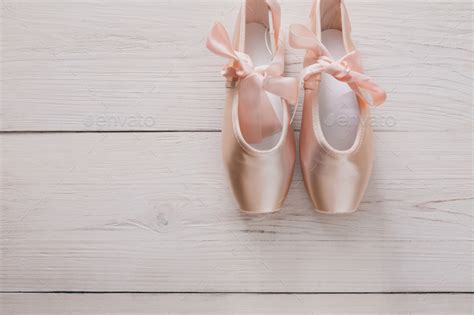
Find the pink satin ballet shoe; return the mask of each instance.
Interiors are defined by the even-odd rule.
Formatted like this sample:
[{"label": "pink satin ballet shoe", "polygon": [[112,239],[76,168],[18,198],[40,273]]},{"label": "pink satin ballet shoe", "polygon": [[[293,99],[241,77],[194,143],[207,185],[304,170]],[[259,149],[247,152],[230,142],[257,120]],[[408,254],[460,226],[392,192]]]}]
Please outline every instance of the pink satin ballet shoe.
[{"label": "pink satin ballet shoe", "polygon": [[351,26],[343,0],[315,0],[310,15],[310,28],[297,24],[290,26],[289,44],[294,48],[307,49],[300,78],[304,81],[304,104],[300,140],[300,158],[303,177],[306,189],[317,211],[327,213],[349,213],[357,210],[365,192],[372,169],[373,159],[373,137],[370,121],[369,105],[379,106],[386,100],[386,93],[367,76],[363,74],[358,51],[356,50],[351,38]]},{"label": "pink satin ballet shoe", "polygon": [[284,68],[284,46],[280,31],[280,7],[276,1],[246,0],[238,14],[233,43],[222,24],[216,23],[212,28],[207,41],[207,48],[215,54],[230,60],[222,72],[227,81],[227,97],[224,114],[222,151],[224,161],[234,196],[241,210],[252,213],[274,212],[281,208],[288,192],[295,164],[295,144],[288,105],[297,103],[298,84],[296,79],[283,76]]}]

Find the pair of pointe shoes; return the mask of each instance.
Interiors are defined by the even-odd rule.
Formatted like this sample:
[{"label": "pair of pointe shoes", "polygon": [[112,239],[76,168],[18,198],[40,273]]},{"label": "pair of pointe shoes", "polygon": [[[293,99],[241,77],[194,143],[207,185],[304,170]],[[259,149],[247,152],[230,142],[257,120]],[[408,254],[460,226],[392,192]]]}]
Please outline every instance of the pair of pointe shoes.
[{"label": "pair of pointe shoes", "polygon": [[[299,80],[284,76],[284,42],[282,38],[280,8],[276,0],[245,0],[238,16],[233,41],[221,23],[215,23],[207,40],[207,47],[215,54],[230,60],[224,67],[223,74],[227,81],[227,99],[224,116],[223,135],[223,157],[233,192],[241,210],[252,213],[265,213],[277,211],[282,207],[289,189],[294,169],[296,154],[294,134],[291,125],[297,107],[299,83],[304,84],[304,103],[300,139],[300,158],[305,187],[316,210],[325,213],[350,213],[358,208],[367,186],[373,163],[373,138],[370,123],[369,105],[377,106],[384,102],[387,94],[368,77],[363,74],[358,53],[351,39],[350,23],[343,0],[314,0],[310,13],[309,27],[297,24],[291,25],[289,29],[289,44],[294,48],[305,49],[304,67]],[[295,105],[294,111],[290,115],[290,105]]]}]

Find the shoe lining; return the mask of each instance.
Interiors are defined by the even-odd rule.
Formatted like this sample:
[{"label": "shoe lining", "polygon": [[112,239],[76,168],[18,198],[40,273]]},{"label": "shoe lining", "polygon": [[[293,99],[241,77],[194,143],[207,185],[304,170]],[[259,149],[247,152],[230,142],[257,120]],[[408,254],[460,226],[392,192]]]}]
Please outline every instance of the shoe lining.
[{"label": "shoe lining", "polygon": [[[328,74],[322,72],[318,99],[319,105],[319,114],[322,131],[327,142],[334,148],[338,150],[347,150],[351,148],[355,140],[359,122],[359,108],[357,98],[355,94],[348,84],[340,81]],[[342,33],[340,30],[332,29],[328,29],[321,32],[322,42],[336,60],[344,56],[346,52],[344,45]]]},{"label": "shoe lining", "polygon": [[[245,29],[245,53],[249,55],[255,66],[263,65],[267,65],[271,63],[273,56],[270,45],[271,41],[271,36],[267,27],[261,23],[255,22],[247,23]],[[268,150],[274,147],[280,140],[282,131],[278,131],[269,136],[265,137],[257,143],[253,143],[249,141],[250,135],[260,131],[254,129],[256,128],[261,128],[261,124],[252,124],[241,120],[245,119],[245,115],[239,115],[240,126],[243,137],[253,148],[260,150]],[[278,119],[283,126],[283,105],[280,97],[266,91]],[[259,100],[255,100],[256,105]]]}]

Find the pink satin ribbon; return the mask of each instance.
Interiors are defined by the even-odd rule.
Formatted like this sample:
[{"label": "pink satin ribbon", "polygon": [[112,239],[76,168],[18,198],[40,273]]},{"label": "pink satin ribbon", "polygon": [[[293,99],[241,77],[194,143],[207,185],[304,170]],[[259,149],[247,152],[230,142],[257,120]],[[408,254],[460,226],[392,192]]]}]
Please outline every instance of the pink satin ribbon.
[{"label": "pink satin ribbon", "polygon": [[358,51],[354,51],[350,52],[338,60],[334,60],[325,46],[319,41],[314,33],[305,26],[298,24],[290,25],[289,34],[289,42],[292,47],[308,50],[310,58],[315,62],[304,68],[301,73],[300,80],[305,80],[314,75],[324,72],[329,74],[338,80],[347,83],[356,94],[369,105],[376,106],[381,105],[386,99],[386,93],[369,77],[361,73],[362,69]]},{"label": "pink satin ribbon", "polygon": [[247,54],[235,50],[227,32],[221,23],[215,23],[211,30],[206,43],[207,48],[215,54],[222,57],[231,59],[233,61],[224,67],[222,74],[229,79],[240,79],[239,98],[239,118],[242,129],[251,130],[247,134],[247,141],[254,143],[260,142],[262,138],[270,136],[281,130],[281,123],[277,116],[266,91],[281,97],[290,104],[296,104],[298,100],[298,83],[297,79],[289,77],[283,77],[284,67],[284,49],[283,44],[280,40],[277,51],[273,59],[269,65],[254,66],[251,59]]}]

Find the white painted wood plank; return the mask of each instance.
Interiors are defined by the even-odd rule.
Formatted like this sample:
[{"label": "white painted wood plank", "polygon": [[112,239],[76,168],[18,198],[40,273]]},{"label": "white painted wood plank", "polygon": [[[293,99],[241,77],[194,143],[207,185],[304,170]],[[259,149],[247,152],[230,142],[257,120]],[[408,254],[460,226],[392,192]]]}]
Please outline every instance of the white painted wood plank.
[{"label": "white painted wood plank", "polygon": [[312,212],[298,168],[284,211],[272,215],[249,217],[237,211],[225,181],[220,160],[220,133],[146,133],[12,134],[2,135],[2,167],[0,227],[2,257],[1,290],[196,291],[306,291],[310,292],[445,291],[470,291],[472,287],[472,180],[470,148],[466,145],[471,135],[464,133],[430,133],[379,132],[376,137],[378,144],[377,161],[370,187],[359,212],[345,216],[326,216]]},{"label": "white painted wood plank", "polygon": [[149,313],[158,314],[289,314],[429,314],[450,314],[454,315],[467,314],[472,314],[472,294],[366,294],[362,295],[340,294],[336,295],[326,294],[177,294],[25,294],[0,294],[0,308],[6,314],[92,314],[104,313],[139,314]]},{"label": "white painted wood plank", "polygon": [[[223,61],[211,55],[204,47],[204,39],[213,21],[221,19],[231,30],[239,5],[239,1],[131,1],[7,1],[2,2],[1,24],[2,28],[1,51],[2,73],[0,130],[220,130],[225,93],[223,81],[219,74]],[[366,1],[347,1],[353,24],[355,40],[363,54],[367,72],[387,90],[389,97],[385,106],[375,111],[375,126],[377,130],[415,131],[464,130],[471,127],[472,99],[472,54],[471,1],[442,2],[410,1]],[[283,25],[305,21],[310,5],[310,0],[282,1]],[[288,74],[296,76],[301,67],[302,53],[288,50]],[[294,126],[299,129],[299,115]]]},{"label": "white painted wood plank", "polygon": [[[387,241],[288,241],[274,240],[258,241],[249,236],[236,234],[236,240],[225,240],[208,241],[196,235],[196,240],[163,241],[158,234],[149,233],[140,240],[129,241],[129,235],[135,233],[132,228],[121,232],[103,232],[108,236],[101,238],[97,232],[94,240],[84,239],[21,239],[2,241],[0,245],[3,253],[0,289],[4,291],[115,291],[174,292],[369,292],[461,292],[472,291],[472,242],[464,241],[409,241],[405,242]],[[111,240],[106,237],[113,235],[115,239]]]},{"label": "white painted wood plank", "polygon": [[[271,215],[249,219],[238,212],[225,178],[220,155],[220,133],[140,133],[82,134],[10,134],[1,136],[3,164],[2,170],[3,214],[9,224],[10,236],[22,238],[32,231],[44,231],[51,237],[64,237],[63,225],[51,225],[51,220],[64,220],[64,211],[68,211],[68,217],[75,228],[74,237],[84,237],[82,230],[94,224],[107,226],[116,221],[119,226],[133,215],[138,222],[155,221],[151,213],[162,213],[166,222],[174,221],[182,227],[161,236],[171,240],[179,238],[193,239],[196,234],[185,227],[198,228],[208,240],[219,240],[223,237],[234,238],[222,232],[245,229],[263,239],[281,237],[286,239],[371,240],[472,240],[472,181],[470,148],[466,145],[471,135],[463,133],[427,133],[412,135],[408,133],[376,133],[376,162],[367,193],[358,212],[343,216],[326,216],[313,213],[311,204],[305,192],[298,163],[284,211]],[[20,221],[25,214],[27,220]],[[221,219],[228,223],[220,224]],[[345,236],[343,230],[350,232]]]}]

